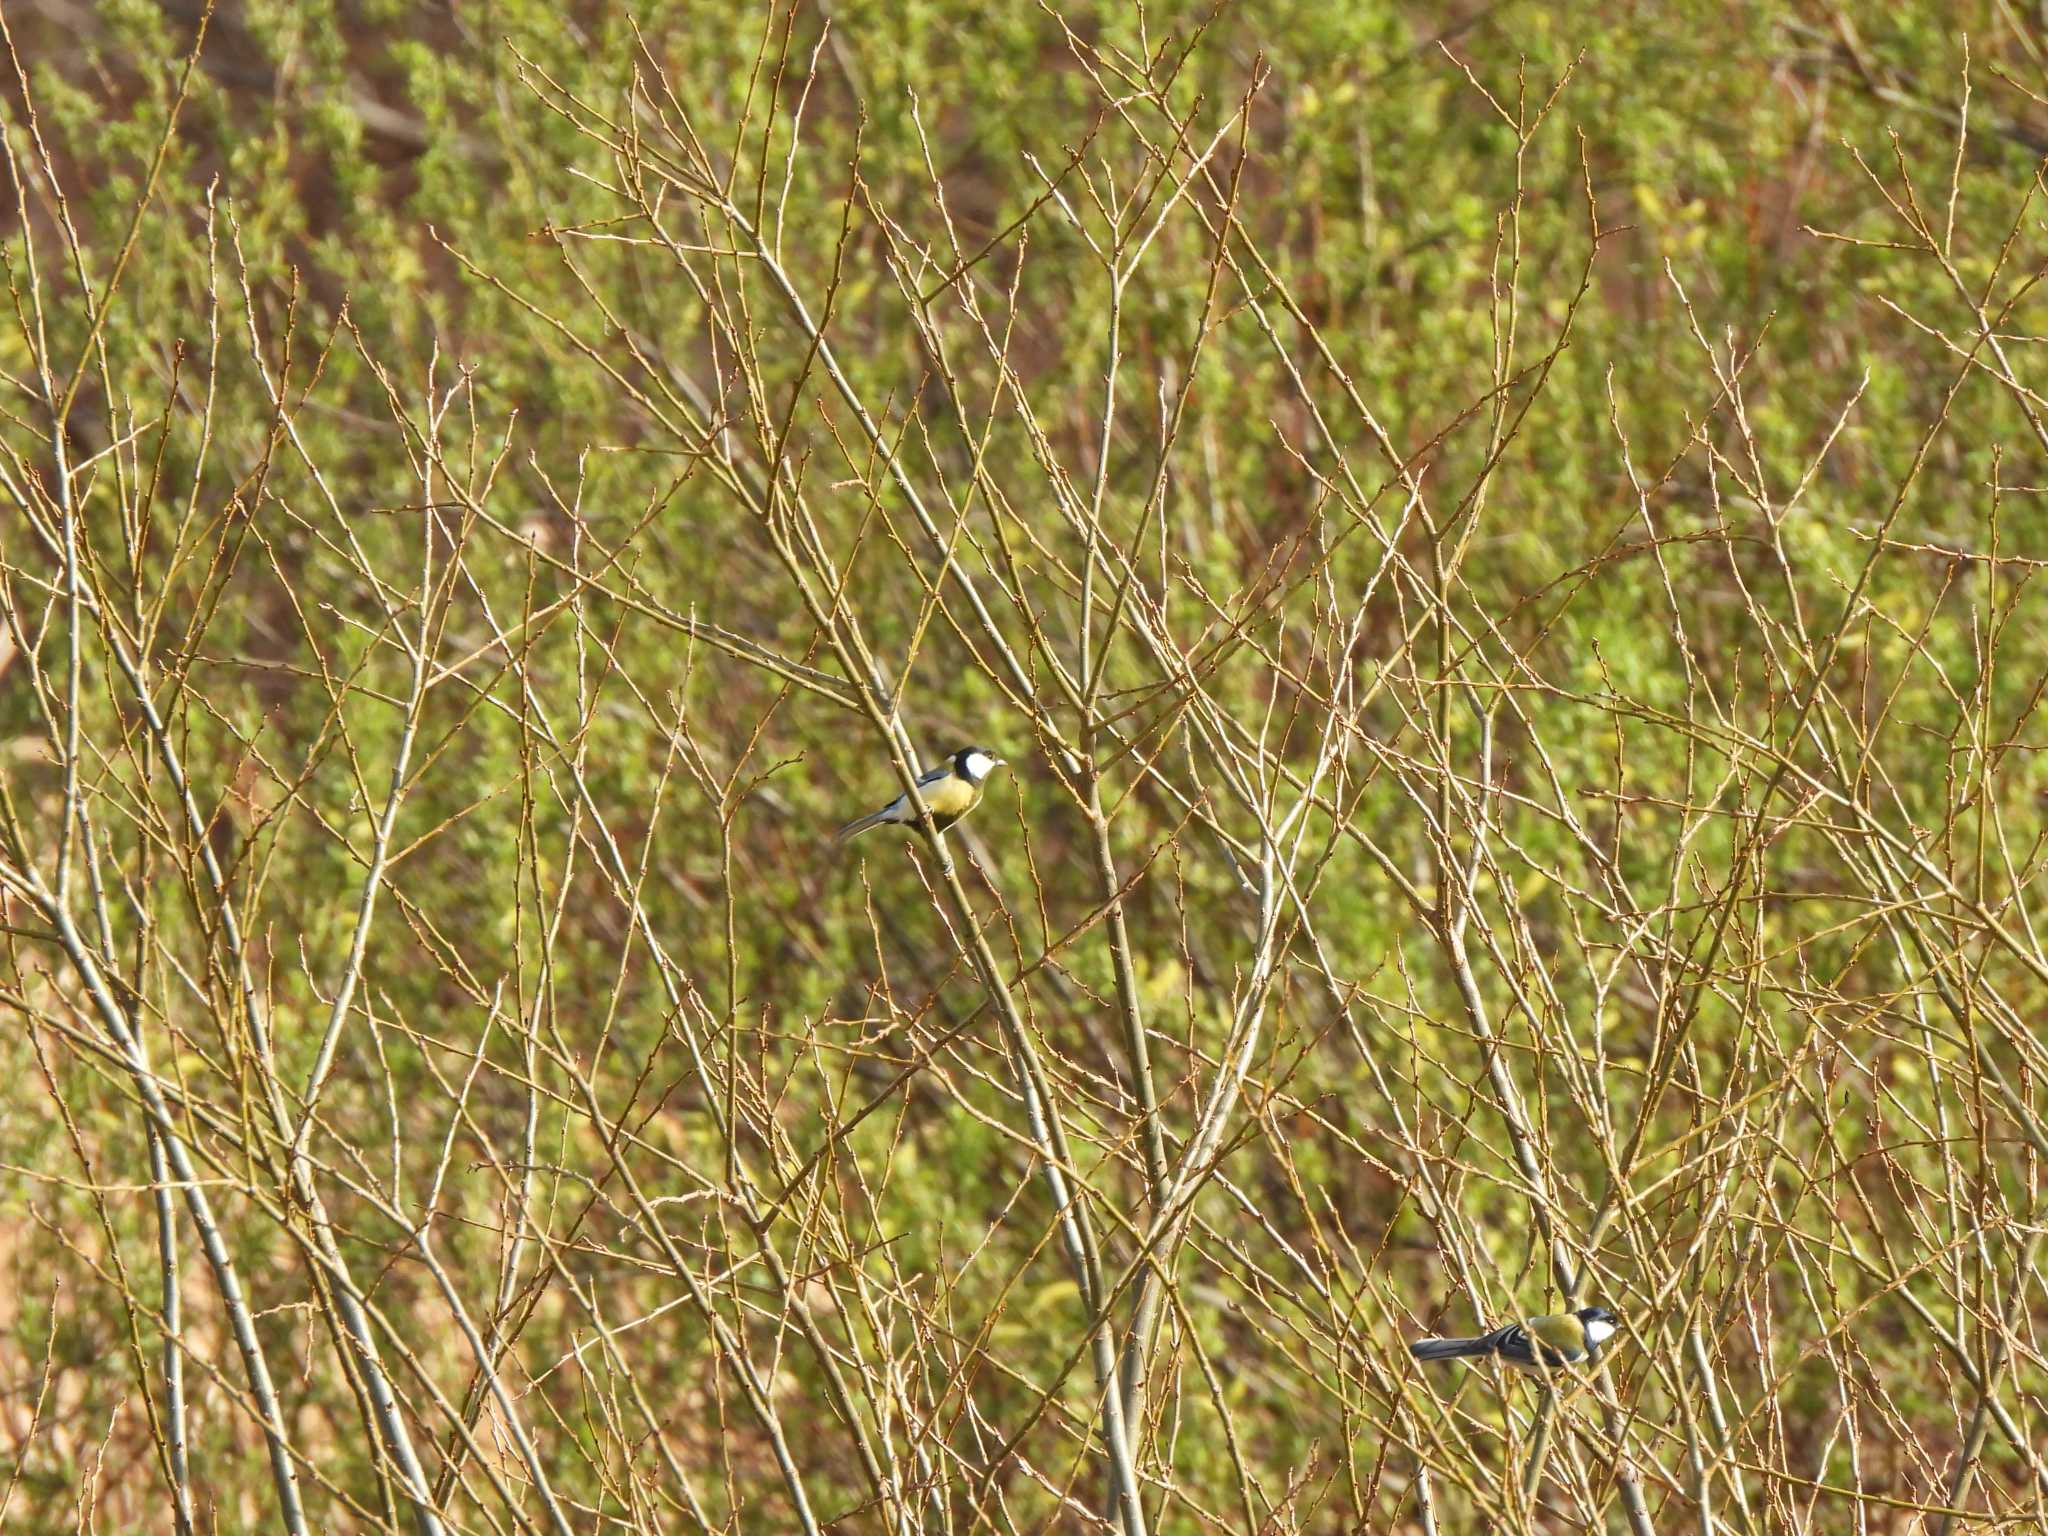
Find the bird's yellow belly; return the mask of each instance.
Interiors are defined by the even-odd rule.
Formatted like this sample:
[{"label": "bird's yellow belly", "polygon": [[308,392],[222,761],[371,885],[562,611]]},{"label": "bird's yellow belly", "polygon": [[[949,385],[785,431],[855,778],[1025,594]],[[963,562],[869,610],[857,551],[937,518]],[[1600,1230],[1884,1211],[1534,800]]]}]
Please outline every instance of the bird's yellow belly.
[{"label": "bird's yellow belly", "polygon": [[971,809],[977,797],[975,788],[957,777],[949,777],[923,789],[919,792],[935,817],[957,817]]}]

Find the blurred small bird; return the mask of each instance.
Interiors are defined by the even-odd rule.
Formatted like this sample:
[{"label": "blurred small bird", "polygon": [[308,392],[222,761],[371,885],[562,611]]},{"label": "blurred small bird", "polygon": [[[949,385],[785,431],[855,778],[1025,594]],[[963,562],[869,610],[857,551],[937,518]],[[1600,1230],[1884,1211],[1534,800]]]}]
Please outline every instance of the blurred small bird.
[{"label": "blurred small bird", "polygon": [[1525,1372],[1540,1375],[1560,1366],[1576,1365],[1596,1356],[1600,1345],[1617,1332],[1618,1318],[1602,1307],[1588,1306],[1572,1312],[1531,1317],[1476,1337],[1423,1339],[1411,1345],[1412,1356],[1422,1361],[1493,1356]]},{"label": "blurred small bird", "polygon": [[[919,793],[938,831],[947,829],[974,808],[980,798],[984,782],[996,767],[1006,766],[1004,760],[979,746],[960,747],[942,764],[917,779]],[[902,795],[880,809],[844,825],[835,835],[835,841],[842,843],[868,829],[884,824],[915,825],[918,820],[917,808],[908,795]]]}]

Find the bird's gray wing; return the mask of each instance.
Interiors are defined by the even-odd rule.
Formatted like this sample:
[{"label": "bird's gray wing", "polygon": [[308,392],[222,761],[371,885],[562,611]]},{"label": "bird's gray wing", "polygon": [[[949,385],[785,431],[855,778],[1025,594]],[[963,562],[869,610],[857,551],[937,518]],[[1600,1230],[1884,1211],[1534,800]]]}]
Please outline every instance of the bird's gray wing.
[{"label": "bird's gray wing", "polygon": [[1496,1340],[1495,1351],[1501,1358],[1515,1364],[1546,1369],[1574,1363],[1585,1356],[1583,1349],[1573,1349],[1547,1343],[1533,1334],[1520,1322],[1503,1327],[1490,1336]]},{"label": "bird's gray wing", "polygon": [[[916,811],[907,795],[900,795],[865,820],[871,824],[882,824],[908,823],[916,821]],[[939,783],[950,777],[951,772],[950,766],[943,765],[925,773],[916,781],[921,790]]]},{"label": "bird's gray wing", "polygon": [[1526,1329],[1520,1323],[1506,1325],[1487,1336],[1493,1351],[1503,1359],[1515,1364],[1532,1365],[1536,1363],[1537,1349]]}]

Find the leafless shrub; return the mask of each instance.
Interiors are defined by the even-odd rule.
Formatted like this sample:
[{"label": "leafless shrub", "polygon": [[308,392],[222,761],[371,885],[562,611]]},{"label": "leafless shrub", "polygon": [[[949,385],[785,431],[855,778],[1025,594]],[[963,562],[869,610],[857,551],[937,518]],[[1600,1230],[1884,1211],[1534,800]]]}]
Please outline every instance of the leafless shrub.
[{"label": "leafless shrub", "polygon": [[[1412,442],[1384,426],[1251,213],[1258,66],[1235,100],[1196,100],[1172,51],[1137,60],[1069,35],[1099,115],[987,236],[965,233],[940,170],[906,203],[807,147],[809,69],[771,25],[751,101],[720,116],[684,99],[650,47],[603,102],[516,58],[524,90],[608,162],[603,217],[547,229],[577,307],[447,241],[472,283],[520,304],[563,368],[609,382],[618,439],[550,446],[456,362],[308,312],[254,275],[229,203],[178,205],[210,255],[176,350],[115,309],[145,221],[187,193],[158,182],[176,113],[121,243],[83,234],[33,110],[13,121],[0,686],[33,724],[0,774],[7,1011],[67,1159],[15,1171],[71,1198],[48,1227],[76,1261],[48,1345],[83,1285],[124,1308],[125,1423],[82,1425],[26,1359],[2,1524],[57,1464],[77,1469],[70,1511],[191,1529],[1356,1530],[1984,1529],[2041,1519],[2037,1017],[2048,969],[2028,900],[2039,862],[2031,490],[1997,470],[1974,549],[1923,534],[1915,487],[1989,394],[2022,436],[1966,442],[2035,465],[2048,442],[2018,320],[2034,282],[2032,185],[1991,239],[1938,206],[1923,165],[1868,169],[1884,233],[1934,277],[1894,311],[1940,343],[1953,381],[1900,476],[1846,576],[1793,547],[1868,406],[1816,401],[1792,456],[1751,419],[1753,348],[1695,324],[1697,412],[1666,462],[1639,461],[1628,400],[1608,391],[1622,512],[1593,558],[1550,571],[1510,605],[1472,573],[1490,528],[1543,496],[1523,443],[1615,235],[1585,170],[1580,248],[1538,272],[1523,251],[1524,167],[1571,79],[1468,89],[1504,126],[1515,170],[1485,295],[1492,368]],[[1250,434],[1291,474],[1286,537],[1221,558],[1188,510],[1212,474],[1201,381],[1223,334],[1256,338],[1285,391]],[[956,731],[1002,741],[1028,781],[962,826],[831,866],[809,825],[914,784],[922,755]],[[1624,1343],[1555,1389],[1416,1370],[1409,1337],[1598,1298],[1627,1319]],[[1095,396],[1052,399],[1033,356],[1035,293],[1071,263],[1105,291]],[[1559,638],[1623,567],[1655,570],[1635,657],[1583,654]],[[748,577],[642,559],[650,527],[715,523]],[[1134,356],[1125,327],[1170,249],[1181,349]],[[851,949],[765,936],[768,881],[791,881]],[[931,1210],[949,1182],[912,1163],[973,1145],[1000,1200]],[[840,228],[791,227],[792,185],[845,177]],[[838,739],[875,767],[860,781],[802,780],[788,759]],[[154,1457],[157,1496],[92,1471],[94,1436]],[[754,990],[779,967],[811,967],[817,1012],[762,1006]],[[620,507],[609,456],[665,460],[660,493]],[[476,888],[451,850],[473,835],[502,850],[511,885]],[[362,405],[363,474],[315,423]],[[873,395],[847,344],[900,356],[896,393]],[[664,294],[660,335],[633,322],[648,284]]]}]

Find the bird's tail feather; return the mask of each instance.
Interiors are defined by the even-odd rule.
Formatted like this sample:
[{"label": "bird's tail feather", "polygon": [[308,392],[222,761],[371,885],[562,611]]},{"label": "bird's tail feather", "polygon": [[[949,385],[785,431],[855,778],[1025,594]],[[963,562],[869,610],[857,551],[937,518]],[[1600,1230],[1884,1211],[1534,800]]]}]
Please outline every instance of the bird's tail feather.
[{"label": "bird's tail feather", "polygon": [[1486,1355],[1490,1350],[1489,1341],[1483,1337],[1463,1338],[1429,1338],[1411,1344],[1411,1354],[1418,1360],[1429,1361]]},{"label": "bird's tail feather", "polygon": [[837,830],[833,836],[834,844],[843,844],[859,834],[889,820],[885,811],[876,811],[848,823]]}]

